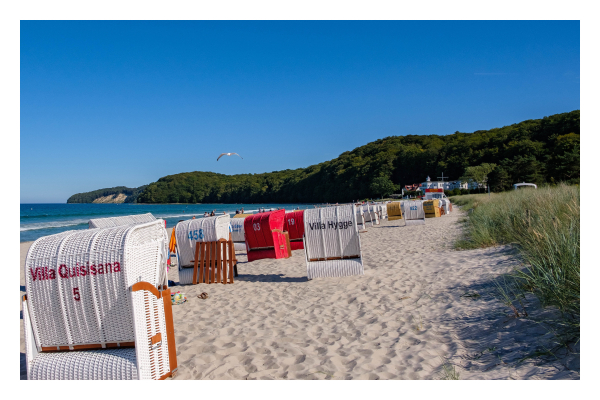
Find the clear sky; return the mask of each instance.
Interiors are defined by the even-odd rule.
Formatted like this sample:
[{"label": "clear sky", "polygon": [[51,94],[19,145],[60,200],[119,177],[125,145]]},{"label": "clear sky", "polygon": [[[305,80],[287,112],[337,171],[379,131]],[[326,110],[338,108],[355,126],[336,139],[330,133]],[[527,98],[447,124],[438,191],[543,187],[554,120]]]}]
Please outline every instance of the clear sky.
[{"label": "clear sky", "polygon": [[[116,186],[136,187],[179,172],[208,171],[229,174],[266,172],[303,167],[333,159],[343,152],[389,135],[444,134],[489,129],[580,108],[580,26],[578,21],[471,21],[459,22],[419,21],[200,22],[122,21],[21,21],[20,34],[21,67],[20,198],[22,203],[63,202],[72,194]],[[226,157],[215,161],[220,152],[238,152],[244,159]]]}]

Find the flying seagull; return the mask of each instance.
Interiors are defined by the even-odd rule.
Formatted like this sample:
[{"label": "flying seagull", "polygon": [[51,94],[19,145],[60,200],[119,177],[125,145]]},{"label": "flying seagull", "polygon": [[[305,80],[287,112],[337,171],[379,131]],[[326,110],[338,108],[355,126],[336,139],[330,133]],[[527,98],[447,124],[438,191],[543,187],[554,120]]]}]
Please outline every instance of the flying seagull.
[{"label": "flying seagull", "polygon": [[234,152],[235,153],[221,153],[219,157],[218,156],[217,161],[223,156],[225,155],[229,156],[233,155],[237,155],[241,158],[243,159],[240,155]]}]

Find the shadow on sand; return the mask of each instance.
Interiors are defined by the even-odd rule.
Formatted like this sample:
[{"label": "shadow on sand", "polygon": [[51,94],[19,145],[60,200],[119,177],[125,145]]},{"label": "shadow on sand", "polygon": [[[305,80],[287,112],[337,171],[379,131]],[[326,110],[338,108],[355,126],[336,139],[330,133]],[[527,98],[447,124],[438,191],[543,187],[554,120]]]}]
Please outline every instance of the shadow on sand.
[{"label": "shadow on sand", "polygon": [[305,277],[288,277],[282,274],[268,274],[248,275],[240,273],[236,280],[248,282],[307,282],[309,278]]}]

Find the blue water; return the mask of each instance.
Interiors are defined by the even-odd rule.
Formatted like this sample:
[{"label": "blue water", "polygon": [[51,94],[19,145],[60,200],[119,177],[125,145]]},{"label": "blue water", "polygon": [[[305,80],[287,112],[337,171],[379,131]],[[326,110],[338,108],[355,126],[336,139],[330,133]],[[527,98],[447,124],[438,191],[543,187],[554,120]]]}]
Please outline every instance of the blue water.
[{"label": "blue water", "polygon": [[226,212],[232,215],[243,207],[245,213],[251,213],[256,211],[260,208],[270,209],[283,208],[287,210],[313,208],[311,204],[183,204],[157,205],[135,204],[20,204],[20,242],[33,241],[43,236],[50,235],[70,230],[88,229],[89,219],[151,213],[157,218],[166,219],[168,228],[175,226],[178,221],[203,216],[205,211],[210,212],[214,210],[220,214]]}]

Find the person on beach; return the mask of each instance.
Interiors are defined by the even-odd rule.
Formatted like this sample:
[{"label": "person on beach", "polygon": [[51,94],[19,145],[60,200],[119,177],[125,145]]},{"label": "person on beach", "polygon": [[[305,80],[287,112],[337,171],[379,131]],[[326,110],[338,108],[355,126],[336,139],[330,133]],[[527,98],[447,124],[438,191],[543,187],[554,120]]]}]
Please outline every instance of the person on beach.
[{"label": "person on beach", "polygon": [[235,214],[238,215],[239,214],[239,210],[236,210]]},{"label": "person on beach", "polygon": [[195,214],[192,218],[192,219],[196,219]]},{"label": "person on beach", "polygon": [[210,215],[211,216],[215,216],[215,210],[213,210]]}]

